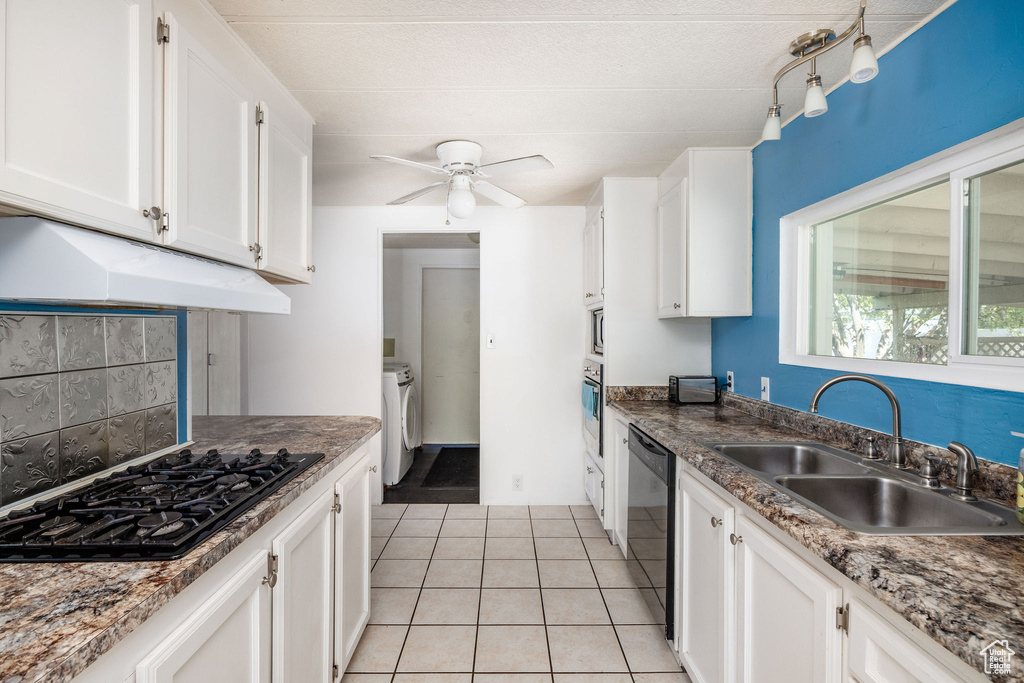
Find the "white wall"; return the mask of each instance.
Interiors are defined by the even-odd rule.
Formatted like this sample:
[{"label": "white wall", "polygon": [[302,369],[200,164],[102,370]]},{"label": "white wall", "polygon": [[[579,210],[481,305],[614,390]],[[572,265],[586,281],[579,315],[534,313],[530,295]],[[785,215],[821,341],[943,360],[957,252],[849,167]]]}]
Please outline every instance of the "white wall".
[{"label": "white wall", "polygon": [[[454,221],[448,231],[480,231],[481,303],[481,345],[489,332],[495,336],[496,349],[481,348],[481,502],[488,504],[582,504],[586,501],[582,480],[584,450],[579,395],[580,369],[585,341],[586,317],[582,302],[582,251],[583,207],[528,207],[514,211],[480,206],[471,219]],[[291,316],[250,316],[250,410],[252,414],[358,414],[380,416],[382,351],[381,268],[383,231],[444,231],[444,207],[314,207],[315,278],[312,285],[281,287],[293,299]],[[512,491],[512,478],[519,473],[525,479],[523,492]]]},{"label": "white wall", "polygon": [[[386,248],[383,252],[383,336],[397,340],[394,361],[410,363],[414,377],[424,379],[422,360],[422,268],[426,266],[480,266],[480,249],[430,249]],[[420,382],[418,389],[420,416],[425,417],[423,401],[424,382]],[[425,443],[456,443],[456,441],[429,441],[425,430],[423,436]],[[479,432],[478,418],[475,414],[471,418],[477,423],[472,432]],[[473,443],[477,437],[464,443]]]},{"label": "white wall", "polygon": [[605,298],[604,303],[605,383],[610,386],[640,386],[667,385],[669,374],[711,374],[711,339],[710,320],[706,318],[659,319],[657,309],[657,249],[656,240],[658,180],[653,178],[606,178],[603,182],[603,193],[600,197],[604,208]]}]

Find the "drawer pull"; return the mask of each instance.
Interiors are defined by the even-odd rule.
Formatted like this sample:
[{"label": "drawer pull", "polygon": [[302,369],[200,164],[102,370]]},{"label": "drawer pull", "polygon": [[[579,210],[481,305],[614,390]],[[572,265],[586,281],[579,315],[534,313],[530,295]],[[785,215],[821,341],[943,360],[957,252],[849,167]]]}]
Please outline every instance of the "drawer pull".
[{"label": "drawer pull", "polygon": [[742,536],[738,536],[734,533],[730,534],[730,543],[735,546],[742,542]]},{"label": "drawer pull", "polygon": [[711,521],[711,525],[713,528],[717,528],[718,526],[722,524],[722,520],[714,517],[712,515]]}]

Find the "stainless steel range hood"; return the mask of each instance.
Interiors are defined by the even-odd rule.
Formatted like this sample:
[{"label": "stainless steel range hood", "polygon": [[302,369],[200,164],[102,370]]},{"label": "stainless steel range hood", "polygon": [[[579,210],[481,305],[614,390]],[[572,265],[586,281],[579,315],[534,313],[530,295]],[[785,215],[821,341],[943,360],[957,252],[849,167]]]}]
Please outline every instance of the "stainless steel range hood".
[{"label": "stainless steel range hood", "polygon": [[250,270],[187,255],[113,236],[32,217],[0,218],[0,299],[39,303],[59,303],[179,308],[221,309],[231,311],[286,314],[290,312],[290,298]]}]

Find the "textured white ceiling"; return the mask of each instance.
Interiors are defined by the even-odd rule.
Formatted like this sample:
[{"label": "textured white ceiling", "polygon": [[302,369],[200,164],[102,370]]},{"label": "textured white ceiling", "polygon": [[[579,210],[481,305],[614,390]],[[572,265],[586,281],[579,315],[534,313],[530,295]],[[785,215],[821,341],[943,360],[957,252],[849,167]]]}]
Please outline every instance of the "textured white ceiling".
[{"label": "textured white ceiling", "polygon": [[[540,153],[552,160],[555,169],[501,178],[500,185],[537,205],[583,204],[601,176],[657,176],[686,146],[752,146],[758,139],[771,96],[771,78],[790,59],[785,47],[799,33],[821,27],[844,29],[857,13],[858,0],[212,0],[214,6],[314,116],[314,202],[319,205],[380,205],[436,180],[429,174],[368,159],[369,154],[385,154],[436,164],[434,146],[447,139],[470,139],[484,145],[483,163]],[[880,51],[939,7],[946,0],[869,0],[867,29]],[[818,69],[827,88],[846,75],[850,50],[844,45],[822,59]],[[802,77],[795,72],[784,78],[780,94],[785,118],[802,108]],[[442,204],[445,193],[437,191],[412,203]]]}]

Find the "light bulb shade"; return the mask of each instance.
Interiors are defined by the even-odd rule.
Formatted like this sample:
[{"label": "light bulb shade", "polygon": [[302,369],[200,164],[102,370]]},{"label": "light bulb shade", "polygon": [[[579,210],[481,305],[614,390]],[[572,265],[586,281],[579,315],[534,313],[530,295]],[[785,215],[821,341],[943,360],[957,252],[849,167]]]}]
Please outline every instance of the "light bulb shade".
[{"label": "light bulb shade", "polygon": [[855,83],[863,83],[868,81],[875,77],[879,70],[878,63],[871,44],[871,40],[869,36],[861,36],[855,43],[855,47],[851,63],[850,74],[850,80]]},{"label": "light bulb shade", "polygon": [[780,107],[776,105],[770,107],[762,133],[762,140],[779,140],[781,137],[781,124]]},{"label": "light bulb shade", "polygon": [[807,88],[805,97],[804,112],[805,117],[811,118],[819,116],[827,112],[828,108],[827,100],[821,85],[821,79],[817,76],[813,76],[807,79]]},{"label": "light bulb shade", "polygon": [[459,219],[468,218],[474,211],[476,207],[476,202],[475,197],[470,188],[470,184],[469,179],[464,176],[455,176],[452,180],[451,190],[448,195],[447,202],[447,209],[451,216]]}]

